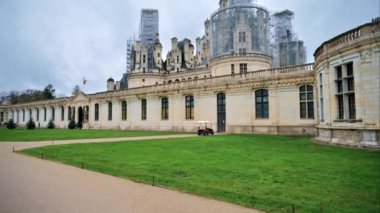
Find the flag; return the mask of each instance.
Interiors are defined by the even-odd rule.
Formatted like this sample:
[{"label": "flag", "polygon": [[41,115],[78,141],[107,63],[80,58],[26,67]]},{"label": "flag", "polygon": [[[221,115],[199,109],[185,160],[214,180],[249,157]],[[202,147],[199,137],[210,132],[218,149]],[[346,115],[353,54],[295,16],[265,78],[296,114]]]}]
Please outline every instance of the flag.
[{"label": "flag", "polygon": [[83,85],[86,85],[87,83],[87,81],[84,77],[83,79]]}]

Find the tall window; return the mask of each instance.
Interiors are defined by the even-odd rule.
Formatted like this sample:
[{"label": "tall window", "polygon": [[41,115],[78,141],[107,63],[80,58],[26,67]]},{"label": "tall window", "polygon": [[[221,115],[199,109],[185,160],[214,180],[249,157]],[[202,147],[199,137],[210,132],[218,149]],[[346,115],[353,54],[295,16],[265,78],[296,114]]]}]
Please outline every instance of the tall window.
[{"label": "tall window", "polygon": [[44,121],[48,120],[47,119],[47,110],[48,109],[44,108]]},{"label": "tall window", "polygon": [[177,65],[179,62],[179,56],[177,54]]},{"label": "tall window", "polygon": [[143,63],[147,62],[146,61],[146,57],[147,56],[143,55]]},{"label": "tall window", "polygon": [[36,108],[36,121],[39,121],[39,110],[40,109]]},{"label": "tall window", "polygon": [[25,121],[25,110],[23,109],[22,111],[22,115],[23,119],[21,120]]},{"label": "tall window", "polygon": [[142,120],[146,120],[147,118],[147,103],[146,99],[143,99],[141,102],[141,116]]},{"label": "tall window", "polygon": [[0,122],[4,122],[4,112],[0,112]]},{"label": "tall window", "polygon": [[194,118],[194,97],[192,96],[186,96],[185,98],[186,114],[186,119],[189,120],[193,120]]},{"label": "tall window", "polygon": [[162,120],[168,120],[169,118],[169,102],[167,97],[165,97],[161,99],[161,116]]},{"label": "tall window", "polygon": [[94,120],[97,121],[99,120],[99,104],[95,104],[94,109]]},{"label": "tall window", "polygon": [[68,110],[68,115],[67,113],[68,117],[68,121],[72,120],[71,108],[69,105]]},{"label": "tall window", "polygon": [[121,115],[122,113],[122,119],[123,121],[127,120],[127,102],[126,101],[122,101],[122,108],[121,111],[122,109]]},{"label": "tall window", "polygon": [[303,119],[313,119],[314,117],[314,101],[313,86],[309,85],[303,85],[305,86],[301,86],[299,90],[300,94],[300,117]]},{"label": "tall window", "polygon": [[319,78],[319,85],[320,95],[319,93],[320,97],[320,119],[323,123],[324,121],[324,106],[323,91],[323,77],[322,73],[320,73]]},{"label": "tall window", "polygon": [[32,109],[29,109],[29,119],[33,119],[32,116]]},{"label": "tall window", "polygon": [[112,121],[112,102],[109,102],[108,105],[108,120],[111,121]]},{"label": "tall window", "polygon": [[247,65],[245,62],[244,64],[240,64],[240,73],[247,73]]},{"label": "tall window", "polygon": [[235,72],[235,68],[234,64],[231,64],[231,74],[234,74]]},{"label": "tall window", "polygon": [[345,120],[349,119],[352,120],[356,119],[356,113],[355,90],[355,85],[354,76],[353,63],[351,62],[341,66],[336,67],[336,90],[337,90],[336,94],[338,114],[338,120]]},{"label": "tall window", "polygon": [[64,106],[61,106],[61,121],[64,121]]},{"label": "tall window", "polygon": [[53,120],[54,122],[55,118],[55,108],[53,107],[51,107],[52,112],[52,116],[51,120]]},{"label": "tall window", "polygon": [[246,41],[246,32],[239,32],[239,43],[245,43]]},{"label": "tall window", "polygon": [[263,90],[258,90],[255,92],[256,108],[256,118],[259,119],[265,119],[269,118],[269,101],[268,90],[262,89]]}]

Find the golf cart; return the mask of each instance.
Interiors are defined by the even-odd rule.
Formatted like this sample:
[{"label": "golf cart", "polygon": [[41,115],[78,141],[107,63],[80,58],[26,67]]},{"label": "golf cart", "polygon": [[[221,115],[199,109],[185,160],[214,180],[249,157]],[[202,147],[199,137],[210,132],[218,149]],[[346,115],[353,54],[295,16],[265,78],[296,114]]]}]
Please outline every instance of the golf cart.
[{"label": "golf cart", "polygon": [[198,129],[198,135],[203,135],[205,136],[210,135],[214,135],[214,132],[212,128],[212,122],[210,121],[198,121],[199,126]]}]

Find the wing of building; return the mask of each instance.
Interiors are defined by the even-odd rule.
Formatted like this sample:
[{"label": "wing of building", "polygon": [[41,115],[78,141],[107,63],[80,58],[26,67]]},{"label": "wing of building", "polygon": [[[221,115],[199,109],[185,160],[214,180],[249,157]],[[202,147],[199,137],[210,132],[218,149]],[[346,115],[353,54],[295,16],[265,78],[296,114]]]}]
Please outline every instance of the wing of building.
[{"label": "wing of building", "polygon": [[[204,22],[204,35],[196,39],[195,47],[189,39],[172,38],[171,48],[164,61],[158,30],[158,10],[142,10],[140,39],[128,44],[128,69],[121,80],[116,82],[111,78],[107,80],[107,91],[94,94],[79,93],[75,96],[48,101],[14,105],[0,105],[0,120],[3,124],[11,118],[20,125],[24,125],[31,118],[45,127],[51,119],[59,128],[66,128],[70,119],[82,123],[84,128],[93,129],[150,130],[167,130],[196,132],[199,120],[212,121],[214,130],[219,132],[238,133],[300,135],[314,136],[321,142],[359,147],[380,148],[380,19],[376,19],[341,34],[323,43],[314,53],[315,63],[305,64],[306,51],[302,42],[295,37],[290,21],[294,14],[288,10],[270,15],[267,9],[248,0],[233,1],[221,0],[218,9]],[[273,18],[277,23],[274,30],[270,28]],[[275,39],[271,39],[271,31],[274,31]]]}]

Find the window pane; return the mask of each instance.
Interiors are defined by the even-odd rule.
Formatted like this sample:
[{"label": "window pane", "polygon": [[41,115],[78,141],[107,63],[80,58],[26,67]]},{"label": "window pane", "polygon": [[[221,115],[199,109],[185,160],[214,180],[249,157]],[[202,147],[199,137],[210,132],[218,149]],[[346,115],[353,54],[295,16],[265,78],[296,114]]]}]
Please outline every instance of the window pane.
[{"label": "window pane", "polygon": [[306,118],[306,103],[300,103],[300,117],[302,118]]},{"label": "window pane", "polygon": [[352,94],[348,96],[349,102],[349,119],[356,119],[356,111],[355,100],[355,96],[356,95]]},{"label": "window pane", "polygon": [[269,118],[269,108],[267,103],[263,104],[263,118]]},{"label": "window pane", "polygon": [[312,92],[307,94],[307,99],[312,101],[314,99],[313,94]]},{"label": "window pane", "polygon": [[337,79],[341,79],[342,77],[342,67],[340,66],[336,68],[337,72],[336,71],[337,75]]},{"label": "window pane", "polygon": [[309,85],[308,84],[307,89],[309,92],[313,92],[313,86]]},{"label": "window pane", "polygon": [[350,79],[348,79],[347,82],[348,91],[354,91],[355,90],[354,79],[352,78]]},{"label": "window pane", "polygon": [[314,102],[309,102],[308,105],[308,118],[314,118]]},{"label": "window pane", "polygon": [[342,93],[343,91],[342,81],[337,81],[337,89],[338,93]]},{"label": "window pane", "polygon": [[305,101],[306,99],[306,94],[305,93],[301,93],[300,95],[300,99],[301,101]]},{"label": "window pane", "polygon": [[344,110],[343,99],[343,95],[339,95],[338,98],[338,119],[344,119]]},{"label": "window pane", "polygon": [[346,65],[347,71],[347,76],[353,76],[353,63],[350,63]]},{"label": "window pane", "polygon": [[256,104],[256,118],[262,118],[262,110],[263,112],[262,108],[262,104]]},{"label": "window pane", "polygon": [[305,86],[301,86],[300,88],[300,92],[305,92],[306,88]]}]

